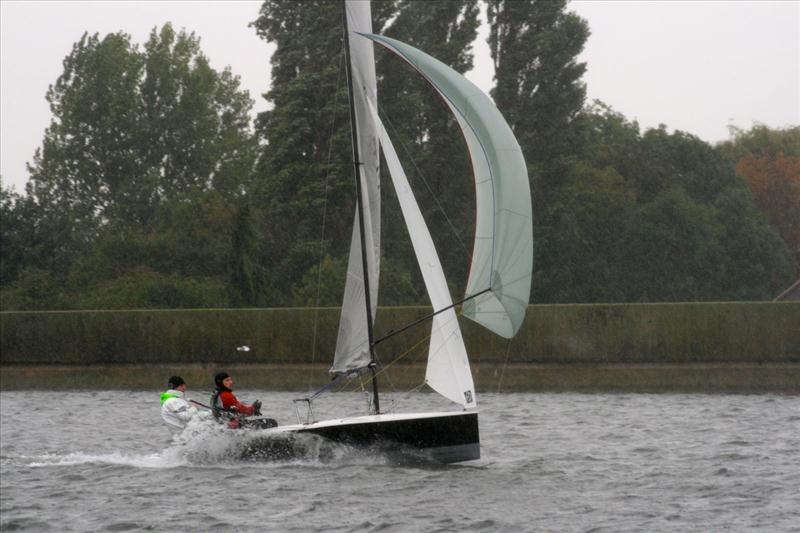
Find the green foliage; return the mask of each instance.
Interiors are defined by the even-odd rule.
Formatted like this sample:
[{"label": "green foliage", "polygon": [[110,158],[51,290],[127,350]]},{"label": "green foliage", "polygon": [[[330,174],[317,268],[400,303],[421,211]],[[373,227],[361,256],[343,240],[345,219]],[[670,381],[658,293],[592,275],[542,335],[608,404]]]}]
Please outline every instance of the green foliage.
[{"label": "green foliage", "polygon": [[238,194],[246,184],[255,156],[255,142],[250,134],[248,113],[253,103],[247,94],[238,89],[239,81],[228,70],[218,73],[210,68],[195,36],[175,32],[168,23],[158,32],[154,29],[142,53],[123,32],[104,37],[84,35],[64,61],[64,72],[46,94],[54,117],[45,134],[42,149],[35,154],[28,192],[40,205],[65,213],[90,233],[106,226],[123,227],[148,225],[163,202],[183,199],[197,191],[218,190],[231,195]]},{"label": "green foliage", "polygon": [[737,179],[730,161],[724,158],[707,143],[689,134],[678,131],[669,134],[663,126],[658,129],[652,129],[645,132],[640,141],[640,150],[641,163],[635,178],[638,194],[643,201],[650,201],[663,191],[678,187],[686,191],[692,199],[705,203],[711,202],[726,188],[742,185]]},{"label": "green foliage", "polygon": [[543,210],[558,192],[564,173],[565,166],[575,153],[577,140],[571,124],[578,116],[584,104],[586,89],[582,77],[587,67],[577,59],[590,35],[587,22],[568,10],[566,0],[489,0],[487,13],[490,25],[489,45],[495,68],[496,85],[492,92],[492,96],[514,131],[522,148],[529,170],[535,202],[534,213],[541,221],[545,218]]},{"label": "green foliage", "polygon": [[593,104],[573,124],[581,140],[580,162],[570,166],[557,197],[545,207],[547,224],[537,228],[533,298],[539,302],[652,301],[770,299],[792,280],[792,269],[789,252],[759,214],[743,181],[736,176],[726,153],[682,132],[669,133],[663,128],[640,132],[638,125],[600,103]]},{"label": "green foliage", "polygon": [[751,195],[746,189],[740,187],[727,189],[715,200],[714,205],[720,230],[718,237],[720,245],[725,254],[725,261],[714,275],[718,283],[718,299],[733,300],[770,300],[791,284],[792,276],[796,271],[791,252],[782,240],[776,229],[769,225],[762,214],[758,211]]},{"label": "green foliage", "polygon": [[[448,108],[435,94],[428,83],[408,65],[378,46],[376,52],[381,110],[422,212],[428,225],[448,279],[456,288],[455,294],[461,293],[466,285],[474,220],[474,187],[469,155],[460,128]],[[471,71],[473,64],[471,45],[477,35],[479,7],[476,0],[452,0],[432,2],[404,1],[397,2],[397,15],[383,33],[423,50],[461,73]],[[400,272],[405,271],[414,285],[422,287],[422,280],[392,186],[382,188],[384,208],[382,213],[384,241],[391,244],[385,247],[385,255]],[[384,283],[381,290],[393,290]]]},{"label": "green foliage", "polygon": [[579,164],[574,170],[570,183],[563,188],[559,197],[552,207],[553,226],[542,230],[539,234],[535,278],[547,281],[547,285],[537,286],[532,289],[537,300],[542,292],[559,301],[605,302],[621,300],[625,294],[620,262],[625,253],[622,236],[630,224],[636,201],[635,193],[626,179],[610,166],[600,170]]},{"label": "green foliage", "polygon": [[[233,238],[244,224],[234,225],[234,206],[249,187],[258,145],[249,128],[251,101],[229,69],[219,72],[210,67],[194,34],[176,33],[169,24],[153,30],[142,51],[123,32],[101,36],[85,34],[64,61],[64,71],[46,95],[54,117],[29,168],[31,175],[25,198],[2,189],[2,287],[12,287],[15,294],[25,293],[26,279],[18,279],[25,269],[44,271],[71,298],[59,306],[80,307],[84,295],[88,306],[191,306],[231,300],[220,297],[218,284],[234,269],[230,262],[250,265],[260,253],[252,244],[256,239],[251,236],[247,245]],[[255,303],[255,294],[232,294],[236,303]],[[186,287],[174,279],[176,275],[186,277]],[[208,295],[201,298],[199,286],[207,287]],[[234,293],[243,289],[234,283]],[[150,273],[140,281],[142,271]]]},{"label": "green foliage", "polygon": [[[299,307],[337,307],[341,305],[346,277],[347,257],[336,259],[326,256],[321,263],[321,270],[315,265],[306,272],[299,284],[294,285],[292,305]],[[384,257],[381,261],[379,303],[386,306],[407,305],[415,305],[428,302],[428,298],[423,287],[415,283],[408,271],[397,267],[389,258]]]},{"label": "green foliage", "polygon": [[70,303],[59,282],[50,272],[33,268],[25,268],[19,272],[15,283],[0,288],[0,309],[5,311],[22,310],[41,310],[64,309],[70,308]]},{"label": "green foliage", "polygon": [[78,304],[79,309],[107,309],[198,308],[209,308],[226,307],[230,304],[227,294],[227,289],[223,281],[210,278],[197,278],[181,276],[174,274],[162,274],[144,269],[139,270],[99,283],[81,294]]},{"label": "green foliage", "polygon": [[227,269],[232,302],[236,307],[258,305],[263,303],[266,297],[267,281],[267,273],[258,261],[259,246],[253,224],[250,206],[246,203],[242,203],[238,207],[234,215],[233,223],[230,232],[230,248]]},{"label": "green foliage", "polygon": [[732,136],[731,140],[721,143],[718,148],[731,160],[736,161],[749,154],[776,156],[781,153],[788,156],[800,157],[800,126],[773,129],[761,124],[756,124],[749,130],[743,130],[732,126],[731,131]]},{"label": "green foliage", "polygon": [[3,187],[0,193],[0,287],[5,287],[17,280],[23,270],[28,269],[40,270],[51,273],[55,280],[65,278],[71,264],[88,248],[89,236],[69,215],[69,210],[50,208],[39,203],[29,195],[23,197]]},{"label": "green foliage", "polygon": [[[312,2],[266,1],[253,25],[260,37],[277,45],[271,59],[271,87],[266,97],[274,107],[260,114],[256,122],[257,133],[264,143],[257,167],[253,204],[263,208],[257,215],[256,227],[264,239],[269,258],[264,257],[276,279],[285,286],[298,282],[304,273],[318,261],[325,204],[337,207],[325,216],[325,250],[337,257],[346,252],[353,209],[352,170],[346,87],[342,59],[342,5],[336,2],[316,1]],[[276,305],[291,304],[290,290],[276,293]]]},{"label": "green foliage", "polygon": [[632,301],[659,301],[698,300],[713,295],[713,284],[717,276],[722,253],[715,236],[718,229],[715,225],[713,214],[709,209],[689,198],[683,190],[677,188],[660,193],[654,200],[639,207],[634,215],[635,223],[629,226],[623,238],[625,253],[623,262],[627,285],[628,299]]},{"label": "green foliage", "polygon": [[[252,135],[249,114],[253,102],[228,68],[220,72],[211,69],[196,36],[166,25],[155,29],[141,48],[124,33],[82,36],[65,59],[63,72],[46,94],[53,118],[32,161],[26,196],[0,186],[0,299],[3,309],[156,308],[165,307],[340,305],[353,220],[355,190],[352,170],[349,117],[342,45],[342,7],[339,2],[266,0],[253,26],[258,36],[277,46],[272,58],[271,108],[259,115]],[[638,124],[599,102],[585,107],[584,65],[577,59],[590,33],[585,21],[567,10],[566,0],[489,0],[490,47],[496,70],[495,102],[514,129],[526,158],[533,190],[535,243],[533,297],[534,302],[608,302],[769,299],[794,280],[798,262],[790,250],[798,241],[794,188],[800,166],[800,128],[733,130],[731,140],[714,147],[687,133],[660,128],[641,131]],[[440,254],[454,297],[463,289],[472,241],[474,202],[470,161],[456,121],[423,80],[392,55],[376,48],[381,115],[396,146]],[[374,30],[413,44],[462,72],[470,71],[478,20],[478,0],[384,0],[372,4]],[[381,305],[424,304],[428,301],[392,187],[383,180]]]},{"label": "green foliage", "polygon": [[306,272],[300,281],[293,289],[293,306],[298,307],[335,307],[341,305],[344,289],[347,268],[346,259],[335,260],[328,255],[323,260],[320,265],[315,265]]}]

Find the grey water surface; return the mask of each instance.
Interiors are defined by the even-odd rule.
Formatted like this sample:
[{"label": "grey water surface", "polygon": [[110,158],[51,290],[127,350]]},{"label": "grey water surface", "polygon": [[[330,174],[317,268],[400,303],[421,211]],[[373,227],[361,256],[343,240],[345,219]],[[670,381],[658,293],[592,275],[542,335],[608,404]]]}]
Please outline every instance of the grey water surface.
[{"label": "grey water surface", "polygon": [[[484,394],[479,397],[482,459],[468,463],[436,465],[420,461],[404,461],[341,447],[318,454],[312,444],[300,458],[270,461],[242,461],[235,452],[248,435],[232,432],[197,418],[185,434],[173,439],[160,422],[158,392],[7,392],[0,392],[0,530],[5,531],[520,531],[800,531],[800,396],[768,395],[628,394]],[[292,401],[296,394],[240,390],[241,399],[262,399],[266,411],[283,423],[297,422]],[[314,404],[319,418],[338,415],[337,408],[357,414],[365,408],[361,393],[336,393]],[[438,402],[435,394],[420,394],[395,400],[396,411],[425,411]],[[393,407],[389,397],[382,404]]]}]

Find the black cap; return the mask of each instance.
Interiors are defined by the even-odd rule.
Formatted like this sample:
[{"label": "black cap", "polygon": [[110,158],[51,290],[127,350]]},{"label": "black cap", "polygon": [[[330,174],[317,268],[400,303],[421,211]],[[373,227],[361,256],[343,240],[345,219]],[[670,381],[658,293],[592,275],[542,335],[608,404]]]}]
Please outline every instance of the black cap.
[{"label": "black cap", "polygon": [[175,389],[180,386],[185,384],[185,381],[179,376],[173,376],[171,377],[170,377],[167,384],[169,389]]},{"label": "black cap", "polygon": [[219,387],[223,387],[223,380],[229,377],[230,377],[228,373],[224,372],[220,372],[215,375],[214,380],[215,384]]}]

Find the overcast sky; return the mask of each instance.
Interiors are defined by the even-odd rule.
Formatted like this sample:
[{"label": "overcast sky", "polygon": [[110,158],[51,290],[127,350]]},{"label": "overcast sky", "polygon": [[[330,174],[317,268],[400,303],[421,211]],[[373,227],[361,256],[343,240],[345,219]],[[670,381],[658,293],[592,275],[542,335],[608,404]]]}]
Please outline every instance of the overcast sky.
[{"label": "overcast sky", "polygon": [[[585,78],[589,99],[600,99],[645,128],[665,124],[670,130],[681,129],[713,143],[728,138],[728,124],[748,129],[756,121],[776,128],[800,124],[800,1],[627,1],[573,0],[569,7],[587,20],[592,34],[580,59],[589,65]],[[270,47],[247,25],[257,17],[261,1],[29,1],[0,0],[0,170],[4,185],[12,185],[21,193],[28,175],[24,164],[30,161],[51,118],[44,94],[62,72],[62,61],[85,30],[105,34],[121,30],[130,34],[135,42],[143,43],[153,27],[171,21],[175,27],[194,31],[201,39],[201,47],[215,69],[229,65],[256,101],[255,113],[267,107],[260,95],[268,90]],[[493,76],[484,27],[475,48],[476,69],[467,76],[487,92],[491,87]]]}]

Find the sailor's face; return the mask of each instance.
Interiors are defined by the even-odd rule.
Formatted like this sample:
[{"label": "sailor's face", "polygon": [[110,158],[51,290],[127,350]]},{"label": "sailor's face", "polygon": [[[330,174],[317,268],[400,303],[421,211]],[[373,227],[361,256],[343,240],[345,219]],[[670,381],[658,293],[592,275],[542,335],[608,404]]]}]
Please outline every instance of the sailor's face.
[{"label": "sailor's face", "polygon": [[228,377],[224,379],[222,383],[227,388],[232,388],[233,383],[233,379],[230,377]]}]

